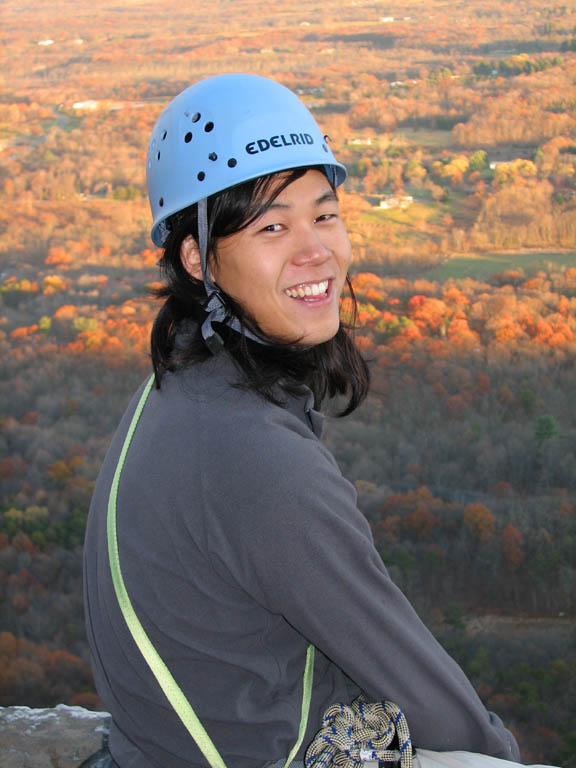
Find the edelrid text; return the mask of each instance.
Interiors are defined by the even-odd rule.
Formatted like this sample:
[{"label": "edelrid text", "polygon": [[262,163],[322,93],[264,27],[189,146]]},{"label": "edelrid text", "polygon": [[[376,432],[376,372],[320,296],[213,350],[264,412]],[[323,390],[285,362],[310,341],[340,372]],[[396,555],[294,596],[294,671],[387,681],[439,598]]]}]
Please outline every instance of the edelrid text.
[{"label": "edelrid text", "polygon": [[313,137],[306,133],[291,133],[286,135],[283,134],[270,137],[269,139],[259,139],[249,143],[246,146],[247,153],[254,154],[266,151],[272,147],[279,148],[295,145],[312,145],[314,142]]}]

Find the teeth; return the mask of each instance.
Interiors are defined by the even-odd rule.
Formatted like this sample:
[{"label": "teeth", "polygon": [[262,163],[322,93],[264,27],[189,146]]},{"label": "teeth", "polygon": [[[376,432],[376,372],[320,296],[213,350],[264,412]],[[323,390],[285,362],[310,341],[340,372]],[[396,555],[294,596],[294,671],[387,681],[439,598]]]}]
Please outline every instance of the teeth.
[{"label": "teeth", "polygon": [[328,280],[317,283],[302,284],[296,287],[287,289],[285,291],[286,295],[293,298],[303,298],[311,296],[319,296],[326,293],[328,286]]}]

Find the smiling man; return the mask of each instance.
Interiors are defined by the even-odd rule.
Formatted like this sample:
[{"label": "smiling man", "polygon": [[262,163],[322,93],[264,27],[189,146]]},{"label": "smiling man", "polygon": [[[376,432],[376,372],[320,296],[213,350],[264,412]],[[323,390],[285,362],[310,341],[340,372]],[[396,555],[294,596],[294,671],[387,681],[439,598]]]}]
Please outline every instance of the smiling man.
[{"label": "smiling man", "polygon": [[[329,340],[335,336],[340,324],[339,303],[351,258],[351,248],[346,229],[340,216],[338,200],[324,173],[311,170],[282,190],[262,215],[238,232],[220,239],[215,250],[212,277],[221,290],[240,304],[262,331],[286,343],[310,345]],[[182,243],[182,261],[191,276],[202,280],[201,263],[198,245],[191,235]],[[280,174],[276,184],[282,187],[287,175]]]},{"label": "smiling man", "polygon": [[[86,619],[97,689],[112,717],[109,764],[127,768],[199,768],[206,765],[251,768],[288,764],[303,768],[304,751],[321,724],[324,711],[335,702],[348,703],[362,692],[370,699],[395,701],[407,716],[415,746],[435,750],[465,750],[511,759],[519,757],[515,741],[496,716],[487,712],[463,672],[434,639],[390,577],[373,544],[369,525],[357,508],[354,486],[344,479],[321,439],[322,417],[316,410],[327,397],[346,397],[344,416],[365,399],[369,380],[367,367],[340,319],[339,304],[352,254],[335,192],[346,176],[309,111],[294,94],[275,82],[251,75],[225,75],[201,81],[175,98],[158,119],[149,145],[147,164],[154,242],[163,248],[161,306],[152,331],[151,348],[154,373],[134,396],[111,444],[93,495],[85,542]],[[302,142],[271,142],[266,151],[253,136],[304,136]]]}]

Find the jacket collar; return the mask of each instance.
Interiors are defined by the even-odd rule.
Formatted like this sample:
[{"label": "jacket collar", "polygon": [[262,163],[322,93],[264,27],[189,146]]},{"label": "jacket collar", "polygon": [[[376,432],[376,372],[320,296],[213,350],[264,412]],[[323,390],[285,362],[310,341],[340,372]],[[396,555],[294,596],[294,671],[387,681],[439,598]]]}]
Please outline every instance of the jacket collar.
[{"label": "jacket collar", "polygon": [[308,386],[301,385],[297,394],[293,395],[289,395],[284,392],[282,395],[282,400],[287,411],[293,414],[309,427],[318,438],[321,438],[323,429],[324,417],[321,413],[314,408],[314,397],[312,392]]}]

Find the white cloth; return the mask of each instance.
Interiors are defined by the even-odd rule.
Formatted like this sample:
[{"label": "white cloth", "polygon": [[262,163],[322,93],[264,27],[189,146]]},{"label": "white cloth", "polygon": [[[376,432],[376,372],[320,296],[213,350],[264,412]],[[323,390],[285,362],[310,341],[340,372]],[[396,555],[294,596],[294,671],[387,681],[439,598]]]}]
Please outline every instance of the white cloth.
[{"label": "white cloth", "polygon": [[[524,766],[518,763],[481,754],[464,751],[452,751],[440,752],[418,748],[413,760],[414,768],[559,768],[553,766],[534,764],[530,766]],[[264,768],[284,768],[286,760],[281,760],[274,763],[270,763]],[[289,768],[304,768],[304,762],[296,761],[291,764]]]},{"label": "white cloth", "polygon": [[[516,768],[522,764],[477,753],[463,751],[452,751],[440,752],[418,748],[414,760],[414,768]],[[555,767],[536,764],[528,768],[553,768]]]}]

